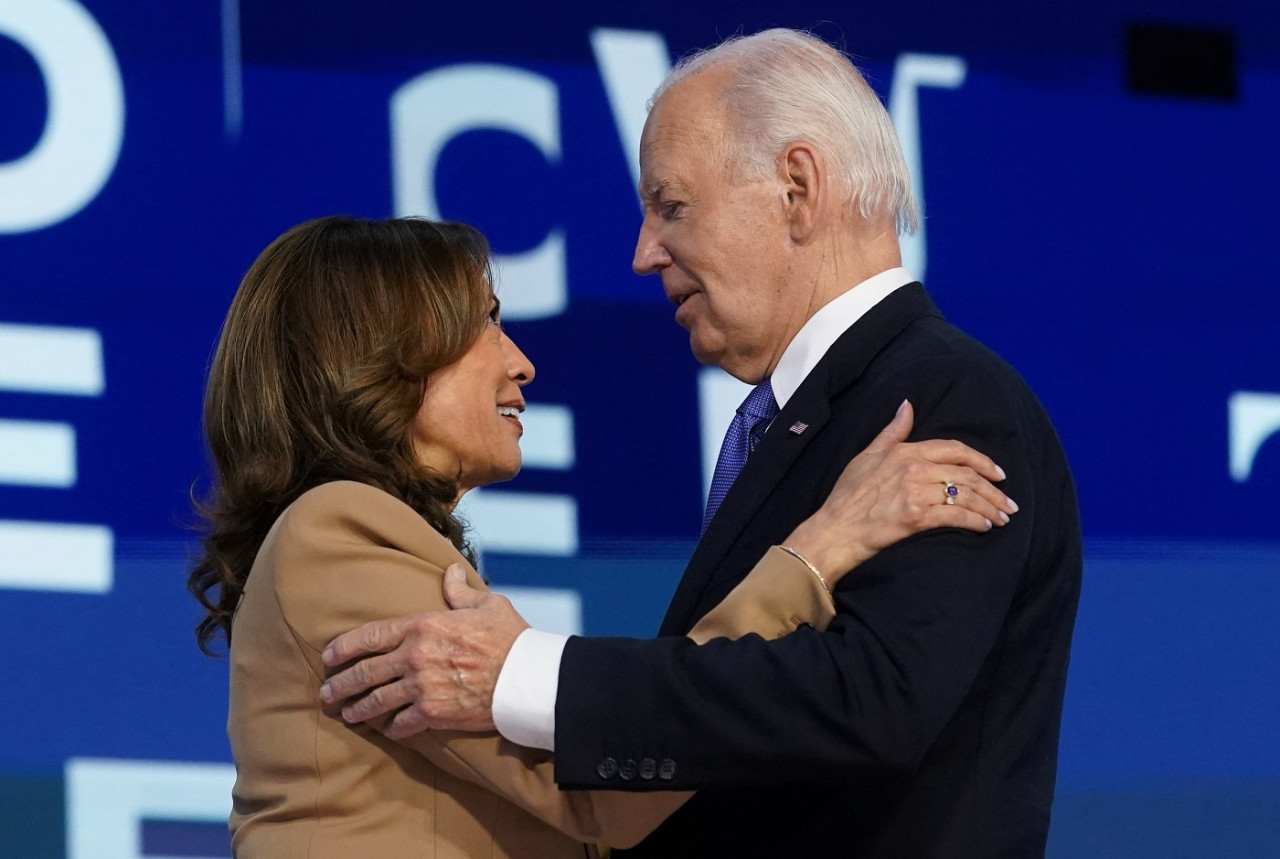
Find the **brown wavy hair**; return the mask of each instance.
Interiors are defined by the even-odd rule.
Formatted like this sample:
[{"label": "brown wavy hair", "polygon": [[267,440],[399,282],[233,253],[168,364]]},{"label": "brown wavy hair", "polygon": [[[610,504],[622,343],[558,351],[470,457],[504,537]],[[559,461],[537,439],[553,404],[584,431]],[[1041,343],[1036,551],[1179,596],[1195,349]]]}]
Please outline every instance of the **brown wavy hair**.
[{"label": "brown wavy hair", "polygon": [[334,480],[354,480],[381,488],[409,505],[473,561],[461,524],[451,513],[458,489],[456,478],[424,468],[416,458],[408,434],[422,402],[428,374],[459,359],[480,334],[493,304],[488,244],[471,226],[415,219],[368,220],[330,216],[297,226],[273,242],[250,267],[230,306],[209,373],[203,409],[204,432],[212,460],[213,484],[196,510],[203,523],[202,552],[188,578],[188,588],[207,612],[195,629],[199,646],[207,654],[218,631],[230,642],[231,620],[258,550],[275,520],[291,502],[310,488]]}]

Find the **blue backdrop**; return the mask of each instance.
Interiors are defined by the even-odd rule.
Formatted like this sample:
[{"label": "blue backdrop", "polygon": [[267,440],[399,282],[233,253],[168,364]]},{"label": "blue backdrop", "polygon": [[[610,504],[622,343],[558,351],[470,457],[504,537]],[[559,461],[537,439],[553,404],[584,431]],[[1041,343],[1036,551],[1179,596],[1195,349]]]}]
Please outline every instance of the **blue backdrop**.
[{"label": "blue backdrop", "polygon": [[907,256],[947,314],[1022,370],[1054,417],[1077,474],[1086,538],[1086,580],[1069,683],[1051,856],[1274,857],[1280,838],[1280,668],[1280,543],[1274,489],[1280,477],[1280,299],[1274,265],[1280,117],[1280,12],[1261,3],[1140,2],[982,3],[709,2],[656,11],[559,0],[541,4],[310,0],[0,0],[0,651],[7,657],[0,720],[0,856],[225,856],[225,664],[199,656],[190,630],[199,613],[183,587],[191,547],[189,493],[205,471],[198,419],[204,372],[227,305],[248,263],[279,232],[316,215],[422,213],[468,221],[485,230],[500,258],[500,292],[512,335],[536,363],[524,474],[468,505],[490,577],[548,625],[594,633],[652,634],[697,535],[708,454],[718,443],[737,384],[696,365],[657,283],[629,271],[638,218],[633,153],[646,97],[672,58],[728,35],[776,25],[808,27],[851,51],[891,106],[925,203],[926,229]]}]

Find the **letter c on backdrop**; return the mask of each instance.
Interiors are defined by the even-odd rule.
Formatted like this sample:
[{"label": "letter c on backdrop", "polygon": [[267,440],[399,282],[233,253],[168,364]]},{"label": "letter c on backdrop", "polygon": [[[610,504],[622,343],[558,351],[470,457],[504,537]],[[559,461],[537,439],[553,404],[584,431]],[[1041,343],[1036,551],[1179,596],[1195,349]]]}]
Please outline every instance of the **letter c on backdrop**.
[{"label": "letter c on backdrop", "polygon": [[[465,131],[484,128],[494,129],[521,136],[535,144],[550,161],[560,159],[558,92],[554,83],[543,76],[513,67],[484,64],[462,64],[426,72],[400,87],[391,98],[391,122],[395,210],[397,215],[424,215],[438,220],[441,216],[435,197],[435,174],[438,157],[450,139]],[[512,319],[540,319],[563,313],[567,305],[567,281],[564,231],[556,227],[536,249],[520,254],[494,255],[504,277],[503,315]]]}]

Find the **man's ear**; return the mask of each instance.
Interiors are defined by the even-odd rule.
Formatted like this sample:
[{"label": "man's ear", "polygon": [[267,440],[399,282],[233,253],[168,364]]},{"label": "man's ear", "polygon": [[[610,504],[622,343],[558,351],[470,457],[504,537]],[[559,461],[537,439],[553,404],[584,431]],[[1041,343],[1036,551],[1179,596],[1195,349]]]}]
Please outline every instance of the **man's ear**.
[{"label": "man's ear", "polygon": [[779,165],[785,198],[787,220],[792,240],[798,244],[804,244],[811,238],[817,225],[826,177],[824,168],[810,144],[802,142],[789,145],[780,158]]}]

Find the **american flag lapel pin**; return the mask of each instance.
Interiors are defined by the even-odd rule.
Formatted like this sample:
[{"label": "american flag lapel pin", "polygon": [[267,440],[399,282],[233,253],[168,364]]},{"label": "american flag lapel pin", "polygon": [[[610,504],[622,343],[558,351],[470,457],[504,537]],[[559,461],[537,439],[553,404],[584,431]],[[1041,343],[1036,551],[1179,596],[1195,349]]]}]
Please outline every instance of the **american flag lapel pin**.
[{"label": "american flag lapel pin", "polygon": [[789,431],[794,434],[799,435],[808,429],[809,424],[798,421],[790,426]]}]

